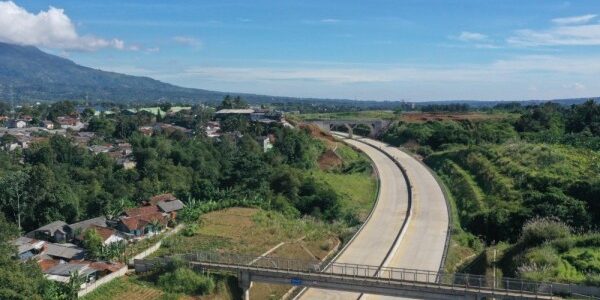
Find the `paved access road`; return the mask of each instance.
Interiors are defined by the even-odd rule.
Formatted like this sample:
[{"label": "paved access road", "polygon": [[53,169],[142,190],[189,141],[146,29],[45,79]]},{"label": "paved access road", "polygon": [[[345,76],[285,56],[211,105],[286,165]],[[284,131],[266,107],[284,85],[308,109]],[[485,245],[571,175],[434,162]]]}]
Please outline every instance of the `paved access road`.
[{"label": "paved access road", "polygon": [[[369,138],[359,138],[359,140],[381,149],[396,159],[404,168],[412,186],[413,200],[411,216],[406,232],[401,241],[398,248],[385,266],[391,267],[406,268],[433,271],[438,271],[444,254],[448,225],[448,208],[441,188],[429,170],[423,164],[413,157],[397,148]],[[395,298],[369,295],[367,299],[393,299]]]},{"label": "paved access road", "polygon": [[[400,170],[392,160],[377,149],[360,142],[352,140],[346,140],[346,142],[360,149],[368,155],[374,163],[379,172],[380,190],[378,200],[371,217],[347,248],[335,261],[341,263],[352,263],[379,266],[385,259],[389,251],[392,247],[407,214],[408,204],[408,194],[406,182]],[[356,300],[360,295],[356,293],[351,293],[317,289],[308,289],[299,299],[313,299],[317,300],[336,299],[351,299]]]}]

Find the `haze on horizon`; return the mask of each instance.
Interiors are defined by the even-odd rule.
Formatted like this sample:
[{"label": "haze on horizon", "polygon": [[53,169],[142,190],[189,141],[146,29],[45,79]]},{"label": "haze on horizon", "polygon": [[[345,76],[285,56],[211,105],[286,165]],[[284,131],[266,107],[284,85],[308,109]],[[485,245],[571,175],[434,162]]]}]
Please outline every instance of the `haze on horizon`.
[{"label": "haze on horizon", "polygon": [[368,1],[217,1],[135,1],[17,0],[0,2],[0,41],[35,46],[86,66],[134,75],[147,76],[181,86],[232,92],[242,92],[282,96],[413,101],[454,99],[487,100],[511,100],[592,97],[600,94],[600,1],[442,1]]}]

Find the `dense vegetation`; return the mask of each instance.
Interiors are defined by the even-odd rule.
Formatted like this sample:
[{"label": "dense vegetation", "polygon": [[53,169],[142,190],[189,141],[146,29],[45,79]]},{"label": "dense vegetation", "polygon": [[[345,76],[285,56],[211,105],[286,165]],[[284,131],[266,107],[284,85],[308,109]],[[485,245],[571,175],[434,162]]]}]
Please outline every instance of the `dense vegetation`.
[{"label": "dense vegetation", "polygon": [[[188,114],[178,114],[161,117],[160,121],[177,124],[192,129],[190,135],[179,130],[165,131],[148,136],[139,133],[138,127],[152,124],[158,117],[143,113],[132,115],[118,114],[93,116],[93,111],[81,116],[89,120],[89,129],[97,134],[89,144],[128,142],[132,145],[136,166],[133,170],[121,167],[106,153],[94,154],[75,142],[76,133],[67,132],[67,136],[49,135],[46,140],[33,143],[26,150],[0,151],[0,213],[17,226],[2,227],[10,236],[3,237],[2,242],[8,242],[13,237],[53,221],[62,220],[69,223],[101,215],[116,216],[126,208],[138,205],[151,196],[171,191],[188,205],[178,216],[184,221],[194,222],[205,212],[233,206],[253,206],[280,211],[287,219],[308,215],[324,222],[356,220],[358,212],[341,208],[342,196],[326,181],[315,178],[310,172],[318,171],[317,160],[325,148],[324,142],[313,138],[308,130],[286,128],[276,123],[268,125],[248,121],[235,117],[222,120],[227,125],[220,139],[212,139],[205,136],[202,126],[212,118],[213,109],[197,106]],[[7,293],[30,295],[32,299],[46,292],[46,286],[59,290],[57,297],[66,295],[57,287],[44,281],[36,265],[19,264],[13,259],[15,250],[9,247],[3,257],[16,267],[3,269],[14,276],[13,283],[0,283]],[[24,106],[19,113],[42,119],[74,114],[75,108],[71,102],[60,102],[53,105]],[[204,279],[192,277],[187,270],[175,270],[156,282],[165,284],[189,278],[191,287]],[[106,257],[98,242],[98,237],[91,231],[84,236],[84,244],[91,250],[90,257]],[[275,141],[273,150],[265,152],[256,138],[272,135]],[[20,275],[24,278],[34,275],[40,277],[40,285],[18,287]],[[222,107],[246,107],[244,100],[228,97],[223,102]],[[339,172],[365,172],[365,168],[350,167]],[[188,292],[187,287],[183,287],[173,293]],[[2,142],[6,143],[11,136],[6,135]],[[32,292],[19,291],[26,288]]]},{"label": "dense vegetation", "polygon": [[[520,254],[504,261],[505,271],[511,275],[522,275],[530,278],[581,281],[585,278],[597,276],[600,263],[594,259],[585,260],[582,256],[589,255],[595,257],[600,254],[596,249],[589,253],[597,236],[593,234],[600,222],[600,149],[600,106],[591,100],[580,105],[565,107],[549,103],[540,106],[526,107],[515,105],[496,107],[495,111],[518,113],[518,117],[472,121],[433,121],[418,123],[400,123],[394,126],[383,136],[383,140],[396,145],[403,145],[425,157],[425,162],[437,171],[451,191],[460,225],[472,236],[462,241],[477,249],[478,243],[472,241],[476,236],[487,245],[503,242],[516,245]],[[560,249],[547,244],[556,239],[569,240],[574,245],[586,245],[588,252],[566,251],[561,267],[568,263],[573,276],[566,276],[557,270],[559,262],[532,268],[539,251],[549,251],[553,248],[554,253],[562,253]],[[548,238],[548,243],[529,244],[521,241],[532,226],[527,227],[527,222],[537,218],[551,218],[569,230],[565,236]],[[540,278],[538,271],[545,268],[551,269]]]}]

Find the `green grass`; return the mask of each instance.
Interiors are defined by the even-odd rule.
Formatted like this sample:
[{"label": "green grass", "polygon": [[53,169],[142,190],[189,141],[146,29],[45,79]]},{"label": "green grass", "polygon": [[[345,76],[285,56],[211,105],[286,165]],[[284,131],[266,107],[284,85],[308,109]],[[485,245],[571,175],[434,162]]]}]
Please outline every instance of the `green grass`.
[{"label": "green grass", "polygon": [[380,119],[391,120],[398,119],[399,115],[395,115],[393,111],[383,110],[373,110],[369,111],[346,112],[330,113],[317,113],[301,114],[297,116],[303,120],[349,120],[372,119]]},{"label": "green grass", "polygon": [[82,300],[98,300],[117,299],[140,300],[157,300],[165,297],[165,293],[152,285],[152,284],[141,282],[129,277],[123,277],[114,280],[100,287],[83,297]]},{"label": "green grass", "polygon": [[356,213],[363,222],[370,212],[374,203],[377,187],[377,182],[375,176],[365,173],[357,173],[345,174],[330,172],[316,171],[311,173],[312,176],[317,179],[328,183],[341,197],[341,204],[344,212]]},{"label": "green grass", "polygon": [[183,231],[163,240],[162,247],[152,256],[168,255],[198,251],[222,251],[255,255],[260,255],[281,242],[290,242],[305,236],[307,240],[326,240],[337,235],[337,228],[331,225],[308,218],[302,219],[290,219],[275,211],[268,211],[252,208],[231,208],[204,214],[198,222],[198,231],[192,236],[185,236]]}]

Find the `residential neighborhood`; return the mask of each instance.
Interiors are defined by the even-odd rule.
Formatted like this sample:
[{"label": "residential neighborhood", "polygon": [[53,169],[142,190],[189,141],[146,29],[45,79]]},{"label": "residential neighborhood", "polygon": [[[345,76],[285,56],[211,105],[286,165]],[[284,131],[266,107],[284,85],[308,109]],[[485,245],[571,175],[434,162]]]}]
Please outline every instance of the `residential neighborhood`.
[{"label": "residential neighborhood", "polygon": [[[71,275],[75,272],[84,279],[81,288],[84,288],[101,278],[126,267],[128,257],[123,257],[123,251],[127,246],[166,231],[172,230],[177,222],[177,212],[184,208],[185,204],[170,193],[150,197],[142,206],[125,209],[123,213],[110,219],[105,216],[100,216],[70,224],[60,220],[55,221],[33,230],[13,241],[13,245],[18,248],[18,258],[23,261],[30,260],[36,261],[45,275],[48,279],[64,283],[69,282]],[[88,242],[87,238],[90,231],[98,236],[103,249],[108,248],[112,245],[120,247],[121,251],[117,257],[94,257],[86,247]]]}]

